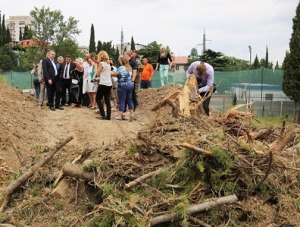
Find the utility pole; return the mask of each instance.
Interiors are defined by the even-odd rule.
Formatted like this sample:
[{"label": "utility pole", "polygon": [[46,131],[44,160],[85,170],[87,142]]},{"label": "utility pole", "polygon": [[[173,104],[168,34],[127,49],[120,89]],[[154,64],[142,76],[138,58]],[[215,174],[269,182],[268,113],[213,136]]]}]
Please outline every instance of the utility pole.
[{"label": "utility pole", "polygon": [[203,39],[203,45],[202,43],[203,47],[203,53],[202,53],[203,55],[206,50],[206,43],[207,41],[211,41],[212,40],[207,40],[206,37],[205,30],[204,28]]},{"label": "utility pole", "polygon": [[123,55],[124,47],[124,39],[123,30],[123,26],[121,29],[121,49],[120,54]]}]

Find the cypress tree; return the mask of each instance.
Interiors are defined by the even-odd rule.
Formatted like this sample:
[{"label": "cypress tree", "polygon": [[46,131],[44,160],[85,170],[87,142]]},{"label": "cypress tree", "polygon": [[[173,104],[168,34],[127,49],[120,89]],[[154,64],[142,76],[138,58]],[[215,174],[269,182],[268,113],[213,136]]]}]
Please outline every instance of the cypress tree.
[{"label": "cypress tree", "polygon": [[264,67],[267,68],[269,68],[268,57],[268,48],[266,45],[266,52],[265,65]]},{"label": "cypress tree", "polygon": [[5,24],[5,13],[2,18],[1,32],[2,34],[2,45],[3,47],[6,43],[5,42],[6,31],[5,27],[6,29]]},{"label": "cypress tree", "polygon": [[253,63],[253,68],[256,69],[260,68],[260,65],[257,55],[256,56]]},{"label": "cypress tree", "polygon": [[2,29],[1,16],[1,12],[0,15],[0,49],[3,45],[3,36]]},{"label": "cypress tree", "polygon": [[100,41],[98,41],[97,46],[97,53],[99,53],[102,49],[102,42]]},{"label": "cypress tree", "polygon": [[5,30],[6,35],[5,33],[5,39],[4,44],[10,44],[12,41],[9,28],[7,26],[6,32]]},{"label": "cypress tree", "polygon": [[19,32],[19,41],[23,40],[22,37],[22,31],[20,27]]},{"label": "cypress tree", "polygon": [[[294,101],[294,122],[296,119],[296,113],[297,103],[299,103],[300,97],[300,63],[299,65],[300,59],[300,51],[299,47],[300,39],[300,2],[296,9],[296,15],[293,19],[293,30],[289,44],[289,50],[290,48],[289,54],[287,51],[284,61],[283,67],[284,71],[283,84],[283,89],[284,93]],[[300,124],[300,111],[299,109],[298,122]]]},{"label": "cypress tree", "polygon": [[132,35],[131,40],[131,50],[135,50],[135,45],[134,40]]},{"label": "cypress tree", "polygon": [[94,29],[94,25],[92,23],[91,28],[90,40],[89,47],[89,53],[94,53],[96,52],[95,39]]}]

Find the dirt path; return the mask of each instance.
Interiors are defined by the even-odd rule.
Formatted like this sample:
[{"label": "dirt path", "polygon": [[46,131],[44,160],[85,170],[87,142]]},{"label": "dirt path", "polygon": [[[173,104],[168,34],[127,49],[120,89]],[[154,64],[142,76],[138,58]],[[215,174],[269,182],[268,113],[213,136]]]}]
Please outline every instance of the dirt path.
[{"label": "dirt path", "polygon": [[[95,110],[91,110],[85,107],[80,108],[66,107],[63,110],[49,111],[45,109],[40,111],[46,112],[44,118],[43,133],[46,138],[48,138],[47,145],[50,145],[70,134],[75,137],[71,144],[80,146],[89,145],[93,147],[96,147],[109,144],[122,139],[131,139],[135,138],[137,133],[147,122],[144,121],[148,119],[142,119],[138,109],[136,112],[136,116],[137,120],[132,122],[128,120],[120,121],[112,120],[108,121],[95,119],[97,115]],[[118,111],[112,111],[112,116],[116,116]],[[126,119],[130,119],[128,114]]]}]

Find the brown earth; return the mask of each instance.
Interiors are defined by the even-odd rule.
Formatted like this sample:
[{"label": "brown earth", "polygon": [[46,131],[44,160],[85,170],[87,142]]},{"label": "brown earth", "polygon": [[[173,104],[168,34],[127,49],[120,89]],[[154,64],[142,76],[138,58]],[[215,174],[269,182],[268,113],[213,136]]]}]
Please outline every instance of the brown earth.
[{"label": "brown earth", "polygon": [[[156,190],[148,191],[134,203],[149,211],[147,215],[164,212],[174,202],[161,197],[159,190],[174,196],[174,198],[181,198],[185,184],[176,173],[188,168],[190,164],[200,160],[211,165],[220,164],[215,159],[213,162],[194,153],[189,164],[190,157],[185,157],[179,144],[186,142],[208,150],[211,145],[233,152],[230,156],[236,161],[233,172],[220,176],[221,181],[210,182],[210,187],[206,184],[197,185],[197,180],[186,188],[191,188],[189,196],[190,203],[200,203],[204,198],[218,197],[229,194],[226,183],[234,191],[239,187],[239,203],[206,213],[199,214],[198,218],[214,226],[300,226],[299,180],[297,174],[299,170],[299,147],[290,153],[286,150],[297,144],[298,136],[281,151],[274,152],[272,168],[264,185],[257,191],[251,191],[248,187],[249,182],[255,185],[266,174],[268,163],[268,153],[259,156],[255,155],[256,148],[265,144],[269,145],[280,138],[280,128],[276,128],[264,140],[246,141],[246,145],[238,142],[236,133],[246,137],[250,130],[254,133],[260,129],[252,125],[248,126],[245,119],[234,119],[224,120],[222,114],[212,109],[210,117],[200,116],[193,116],[187,119],[173,117],[171,107],[166,106],[155,112],[150,110],[155,104],[172,93],[181,89],[181,85],[170,85],[157,89],[149,89],[141,91],[139,97],[139,106],[135,113],[136,121],[105,121],[97,120],[95,111],[84,108],[65,107],[65,110],[49,111],[46,107],[38,108],[36,99],[24,94],[8,85],[0,83],[0,192],[4,190],[10,182],[28,169],[59,141],[72,134],[75,138],[64,147],[43,167],[14,192],[5,213],[0,215],[0,223],[8,223],[18,226],[101,226],[87,224],[99,217],[91,215],[96,208],[95,204],[109,207],[114,202],[120,209],[123,199],[111,190],[111,195],[99,196],[99,190],[96,185],[87,183],[68,176],[64,186],[63,199],[50,194],[54,188],[53,184],[65,162],[71,162],[81,154],[85,154],[84,158],[75,163],[82,167],[85,159],[94,160],[98,165],[98,174],[101,178],[97,183],[103,187],[107,183],[113,184],[122,191],[124,184],[159,168],[175,168],[169,183],[176,186],[167,189],[161,185],[165,183],[163,176]],[[15,143],[24,160],[21,164],[12,146],[11,141]],[[287,134],[299,133],[299,127],[291,126],[286,128]],[[199,180],[208,181],[210,174],[199,172]],[[121,224],[113,226],[138,226],[125,224]],[[185,176],[185,181],[189,181],[190,176]],[[167,223],[160,226],[169,226]]]}]

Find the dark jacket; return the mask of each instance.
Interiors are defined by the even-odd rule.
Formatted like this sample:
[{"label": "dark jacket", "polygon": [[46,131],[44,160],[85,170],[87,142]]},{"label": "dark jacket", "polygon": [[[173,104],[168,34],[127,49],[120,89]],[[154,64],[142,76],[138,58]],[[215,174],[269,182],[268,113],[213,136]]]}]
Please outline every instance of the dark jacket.
[{"label": "dark jacket", "polygon": [[42,64],[43,75],[43,79],[45,83],[48,83],[48,80],[52,79],[51,80],[53,81],[55,79],[56,73],[52,63],[50,59],[50,58],[46,57],[48,58],[43,59]]},{"label": "dark jacket", "polygon": [[[65,62],[61,64],[60,65],[60,66],[58,70],[58,74],[60,79],[62,80],[64,78],[65,68],[65,67],[67,63]],[[75,69],[76,68],[76,64],[75,64],[72,62],[70,62],[69,70],[69,74],[70,78],[68,79],[72,79],[71,75],[71,71]]]}]

